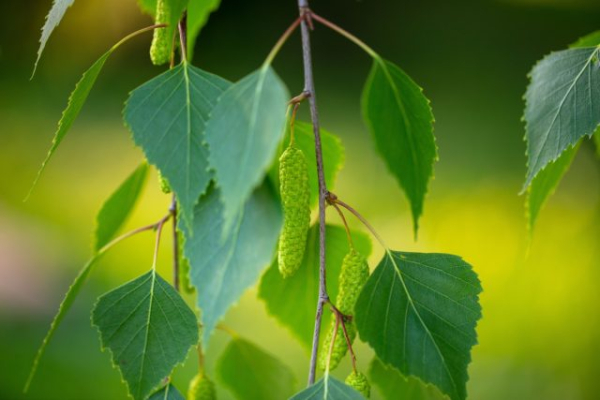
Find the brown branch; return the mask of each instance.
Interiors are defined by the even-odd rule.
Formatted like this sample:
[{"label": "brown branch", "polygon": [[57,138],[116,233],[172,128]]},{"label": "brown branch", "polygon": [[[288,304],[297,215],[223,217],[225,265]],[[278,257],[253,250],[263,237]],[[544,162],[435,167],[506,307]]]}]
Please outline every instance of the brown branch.
[{"label": "brown branch", "polygon": [[319,197],[319,291],[313,336],[308,382],[309,386],[313,384],[315,380],[317,356],[324,304],[329,301],[326,283],[326,246],[325,242],[326,226],[326,217],[325,212],[326,204],[327,190],[324,173],[319,120],[313,74],[310,39],[310,28],[312,24],[310,17],[311,13],[308,4],[308,0],[298,0],[299,11],[301,18],[301,30],[305,84],[304,90],[308,97],[315,141],[315,148],[318,177]]}]

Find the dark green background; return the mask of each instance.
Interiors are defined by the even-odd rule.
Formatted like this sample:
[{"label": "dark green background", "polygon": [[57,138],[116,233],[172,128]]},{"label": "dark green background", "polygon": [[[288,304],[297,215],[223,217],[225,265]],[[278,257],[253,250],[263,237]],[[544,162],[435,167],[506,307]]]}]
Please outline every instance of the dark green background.
[{"label": "dark green background", "polygon": [[[397,63],[423,87],[434,109],[440,158],[427,200],[418,243],[412,241],[410,214],[404,197],[375,154],[360,115],[360,94],[371,62],[360,49],[319,25],[313,35],[316,85],[323,126],[342,137],[347,148],[346,165],[335,191],[362,211],[396,249],[458,253],[475,266],[486,290],[481,298],[485,316],[479,326],[480,345],[474,348],[469,391],[472,399],[597,399],[600,344],[599,230],[600,168],[591,143],[585,143],[570,172],[540,217],[532,242],[528,244],[522,197],[517,196],[525,175],[524,128],[521,119],[527,72],[539,58],[600,27],[600,3],[593,1],[479,1],[315,0],[312,9],[359,36],[390,61]],[[21,202],[47,149],[69,93],[84,70],[109,47],[127,33],[152,23],[138,12],[134,0],[77,1],[49,41],[34,81],[29,82],[41,26],[51,1],[0,1],[0,294],[0,399],[19,399],[32,358],[70,280],[88,256],[94,216],[104,199],[143,158],[119,119],[126,93],[164,69],[151,66],[147,57],[150,35],[139,37],[119,49],[108,62],[78,120],[66,138],[29,202]],[[146,271],[150,265],[152,237],[147,234],[120,246],[101,262],[49,349],[28,399],[120,399],[127,395],[106,353],[100,353],[97,334],[89,325],[89,311],[97,295]],[[235,81],[259,66],[281,33],[297,15],[295,0],[224,1],[199,38],[194,64]],[[293,367],[300,386],[305,380],[308,359],[298,343],[266,313],[253,288],[228,315],[225,322]],[[300,38],[294,34],[274,64],[293,94],[302,90]],[[132,228],[159,219],[170,199],[161,195],[155,179],[151,178],[143,200],[128,226]],[[208,355],[209,371],[228,337],[216,332]],[[183,390],[196,365],[193,356],[187,366],[176,374],[175,382]],[[366,346],[359,346],[359,362],[365,367],[371,356]],[[160,267],[168,277],[168,251],[165,245]],[[382,252],[378,248],[371,261],[374,266]],[[345,363],[339,377],[350,367]]]}]

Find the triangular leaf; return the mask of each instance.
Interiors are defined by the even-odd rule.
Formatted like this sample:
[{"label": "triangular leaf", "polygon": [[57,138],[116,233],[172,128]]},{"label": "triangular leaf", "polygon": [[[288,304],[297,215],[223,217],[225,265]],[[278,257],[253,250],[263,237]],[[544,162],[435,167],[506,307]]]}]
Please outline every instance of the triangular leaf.
[{"label": "triangular leaf", "polygon": [[481,289],[478,278],[470,266],[459,257],[446,254],[430,254],[389,251],[371,275],[359,297],[355,309],[356,324],[362,340],[368,342],[382,361],[395,367],[404,375],[412,375],[424,381],[435,385],[453,400],[464,400],[466,396],[467,368],[471,359],[470,350],[477,342],[475,327],[481,316],[481,308],[477,299]]},{"label": "triangular leaf", "polygon": [[137,31],[127,36],[117,43],[97,60],[84,74],[69,97],[68,104],[61,117],[50,148],[41,166],[27,195],[26,199],[30,196],[47,164],[78,116],[108,57],[121,45],[125,42],[141,33],[151,30],[152,26]]},{"label": "triangular leaf", "polygon": [[181,393],[176,389],[174,385],[168,384],[163,388],[159,390],[150,396],[147,400],[186,400]]},{"label": "triangular leaf", "polygon": [[410,77],[394,64],[376,57],[363,92],[362,105],[364,118],[374,138],[378,150],[390,171],[403,189],[410,203],[413,219],[415,236],[418,229],[418,222],[423,210],[423,205],[429,181],[433,175],[433,164],[438,157],[433,132],[433,115],[427,98],[423,95],[422,90]]},{"label": "triangular leaf", "polygon": [[237,337],[232,339],[225,349],[217,363],[217,373],[220,381],[235,395],[238,400],[277,400],[288,397],[293,394],[296,381],[292,371],[289,367],[276,358],[255,345],[243,339]]},{"label": "triangular leaf", "polygon": [[359,392],[327,374],[324,377],[313,385],[302,391],[290,398],[290,400],[363,400],[364,398]]},{"label": "triangular leaf", "polygon": [[32,77],[34,76],[40,59],[46,44],[52,32],[59,24],[67,10],[74,2],[74,0],[54,0],[50,11],[46,18],[45,24],[42,29],[42,33],[40,39],[40,45],[38,49],[37,56],[34,66]]},{"label": "triangular leaf", "polygon": [[564,151],[573,146],[584,136],[591,136],[600,125],[600,108],[592,105],[600,103],[600,64],[599,57],[600,47],[586,47],[566,50],[550,54],[540,61],[533,69],[530,75],[531,81],[525,96],[526,102],[525,114],[528,163],[528,170],[524,189],[529,186],[535,176],[549,163],[557,159]]},{"label": "triangular leaf", "polygon": [[569,168],[577,152],[579,145],[564,151],[557,160],[551,162],[536,175],[528,189],[527,196],[527,209],[528,225],[530,233],[532,233],[539,213],[550,195],[552,195],[562,178]]},{"label": "triangular leaf", "polygon": [[187,11],[187,40],[188,58],[191,60],[193,56],[195,42],[201,30],[207,22],[210,14],[218,8],[221,0],[205,0],[201,1],[193,0],[189,0]]},{"label": "triangular leaf", "polygon": [[185,62],[144,84],[132,92],[125,106],[124,119],[132,133],[135,143],[142,148],[149,162],[156,166],[175,192],[183,218],[189,226],[193,217],[193,209],[200,196],[205,190],[211,178],[208,168],[208,150],[203,143],[206,122],[219,96],[229,86],[228,82],[215,75],[203,71]]},{"label": "triangular leaf", "polygon": [[442,400],[447,399],[433,386],[424,384],[418,379],[412,377],[406,378],[392,367],[386,366],[378,359],[374,358],[370,364],[369,375],[373,384],[377,386],[384,399],[389,400],[403,399],[408,400]]},{"label": "triangular leaf", "polygon": [[[303,152],[307,162],[310,192],[310,204],[314,206],[318,199],[318,181],[316,165],[315,140],[311,124],[299,121],[295,121],[295,145]],[[321,147],[324,161],[324,173],[327,186],[329,190],[334,190],[336,180],[338,173],[342,168],[345,160],[345,150],[339,137],[321,128]],[[275,163],[271,168],[269,172],[270,179],[274,182],[276,187],[279,187],[279,157],[276,157]],[[290,139],[289,131],[281,145],[279,153],[282,153],[289,143]]]},{"label": "triangular leaf", "polygon": [[144,399],[163,382],[176,365],[184,361],[190,348],[198,342],[198,327],[195,314],[172,287],[153,270],[100,297],[92,312],[92,323],[99,331],[103,348],[108,348],[111,352],[114,365],[118,367],[132,397],[136,400]]},{"label": "triangular leaf", "polygon": [[286,106],[289,96],[286,88],[270,66],[265,66],[229,87],[223,94],[214,108],[206,128],[206,137],[210,150],[210,164],[215,171],[217,185],[221,190],[222,201],[224,205],[224,234],[227,234],[234,220],[254,190],[262,181],[274,157],[279,143],[284,133],[286,117]]},{"label": "triangular leaf", "polygon": [[80,271],[72,283],[60,305],[57,313],[54,317],[49,329],[44,338],[42,343],[37,352],[34,360],[26,383],[24,388],[24,392],[27,392],[34,377],[37,371],[40,361],[44,354],[47,347],[54,335],[56,330],[70,309],[91,271],[93,266],[97,263],[103,253],[98,253],[89,260]]},{"label": "triangular leaf", "polygon": [[[314,225],[309,231],[304,258],[299,270],[291,277],[284,279],[278,271],[277,259],[263,276],[259,288],[259,295],[265,302],[268,312],[291,331],[307,350],[311,349],[314,326],[314,319],[318,296],[319,269],[319,233],[318,225]],[[338,278],[343,258],[350,249],[344,227],[328,225],[326,232],[326,251],[328,294],[333,300],[337,294],[338,286]],[[371,242],[368,236],[360,232],[351,232],[355,248],[364,256],[368,257],[371,252]]]},{"label": "triangular leaf", "polygon": [[201,319],[203,327],[203,339],[206,344],[217,323],[248,288],[256,282],[265,268],[271,263],[282,223],[282,214],[279,203],[272,190],[266,185],[262,185],[250,198],[236,217],[234,226],[224,239],[221,234],[224,225],[222,212],[223,206],[219,198],[219,190],[212,187],[195,208],[193,235],[183,223],[178,225],[186,235],[184,253],[190,264],[189,278],[197,291],[197,303],[201,311]]},{"label": "triangular leaf", "polygon": [[106,201],[99,212],[96,219],[97,223],[94,238],[94,252],[98,251],[112,240],[116,234],[125,222],[133,209],[138,199],[146,180],[148,169],[147,164],[143,163],[132,173]]}]

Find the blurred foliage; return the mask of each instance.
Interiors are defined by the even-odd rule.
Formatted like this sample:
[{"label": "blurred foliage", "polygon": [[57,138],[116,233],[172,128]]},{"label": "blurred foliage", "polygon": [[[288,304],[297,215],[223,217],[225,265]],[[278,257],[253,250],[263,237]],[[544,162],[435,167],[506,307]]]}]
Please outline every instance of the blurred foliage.
[{"label": "blurred foliage", "polygon": [[[595,287],[600,277],[600,170],[590,142],[585,142],[565,178],[541,214],[532,242],[528,242],[522,198],[517,195],[525,173],[524,127],[520,120],[527,73],[537,59],[599,28],[600,4],[595,0],[469,0],[381,1],[313,0],[313,9],[350,30],[387,58],[398,63],[423,87],[434,109],[440,158],[423,213],[419,242],[413,244],[409,209],[394,181],[376,155],[360,117],[360,93],[371,62],[360,50],[319,26],[313,36],[316,81],[324,127],[340,134],[348,153],[336,192],[370,219],[393,248],[447,252],[462,255],[479,273],[484,289],[481,299],[484,317],[478,328],[480,345],[475,346],[468,390],[473,399],[595,399],[599,391],[600,293]],[[21,202],[46,152],[67,97],[84,70],[122,36],[151,22],[138,12],[135,0],[76,1],[50,40],[34,80],[29,82],[41,26],[50,1],[0,1],[0,15],[5,16],[0,32],[0,328],[0,398],[19,399],[31,361],[70,280],[89,255],[95,214],[105,199],[143,158],[121,123],[121,109],[128,92],[163,70],[149,64],[150,34],[136,39],[120,48],[108,62],[81,115],[28,203]],[[97,296],[146,271],[151,264],[153,235],[144,234],[120,245],[102,260],[49,349],[27,399],[125,399],[126,391],[90,324],[89,313]],[[257,68],[296,12],[295,0],[239,2],[225,0],[204,29],[195,51],[195,64],[233,81]],[[305,380],[308,358],[301,345],[271,318],[252,289],[227,316],[226,323],[291,366],[299,382]],[[170,202],[152,176],[143,198],[126,229],[157,221]],[[293,94],[302,90],[302,69],[298,35],[293,36],[274,64]],[[214,376],[214,363],[230,338],[216,332],[206,359],[210,375]],[[196,371],[195,356],[175,374],[174,382],[182,392]],[[169,277],[169,250],[165,241],[158,272]],[[362,371],[366,370],[372,354],[365,345],[358,346]],[[350,369],[347,359],[336,376],[342,379]],[[370,265],[378,261],[382,250],[375,248]],[[232,397],[220,386],[220,398]]]}]

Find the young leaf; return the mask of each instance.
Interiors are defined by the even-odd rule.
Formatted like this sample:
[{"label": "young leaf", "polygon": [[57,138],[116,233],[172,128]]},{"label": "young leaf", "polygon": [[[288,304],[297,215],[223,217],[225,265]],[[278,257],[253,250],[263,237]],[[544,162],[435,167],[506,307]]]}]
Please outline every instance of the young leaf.
[{"label": "young leaf", "polygon": [[99,331],[103,348],[109,348],[114,365],[118,367],[132,397],[136,400],[144,399],[163,382],[177,364],[184,361],[190,347],[198,343],[198,328],[195,314],[173,288],[153,270],[100,297],[92,312],[92,323]]},{"label": "young leaf", "polygon": [[203,71],[186,63],[182,64],[162,74],[139,87],[131,93],[124,110],[124,119],[132,133],[135,143],[142,148],[149,162],[156,166],[167,180],[177,197],[183,218],[189,226],[192,222],[194,207],[200,196],[205,190],[211,178],[211,174],[208,169],[208,150],[204,145],[205,123],[219,96],[229,86],[228,82],[215,75]]},{"label": "young leaf", "polygon": [[99,74],[109,56],[122,44],[141,33],[151,30],[153,28],[144,28],[133,33],[127,36],[117,43],[97,60],[84,74],[69,97],[68,104],[58,124],[58,128],[53,139],[52,144],[33,182],[26,199],[30,196],[47,164],[54,153],[73,124],[86,101],[90,91],[94,85]]},{"label": "young leaf", "polygon": [[54,0],[52,6],[48,15],[47,15],[45,23],[42,29],[42,33],[40,39],[40,45],[38,49],[37,56],[34,66],[32,77],[34,76],[40,59],[46,44],[52,32],[59,24],[67,10],[74,2],[74,0]]},{"label": "young leaf", "polygon": [[447,399],[433,386],[424,384],[418,379],[411,377],[405,377],[392,367],[386,366],[378,359],[374,358],[370,364],[369,375],[374,385],[376,385],[380,392],[386,400],[406,399],[409,400],[442,400]]},{"label": "young leaf", "polygon": [[202,197],[194,212],[193,235],[184,223],[178,225],[185,235],[184,253],[190,264],[189,278],[197,291],[197,304],[201,311],[201,318],[203,326],[203,340],[206,344],[217,323],[249,287],[255,283],[264,269],[271,263],[282,223],[282,214],[279,203],[272,191],[267,185],[263,185],[254,192],[241,211],[235,216],[235,224],[224,239],[221,234],[224,223],[219,190],[212,188]]},{"label": "young leaf", "polygon": [[539,213],[550,195],[554,192],[560,181],[569,168],[579,147],[579,144],[564,151],[556,160],[551,162],[535,176],[528,189],[527,194],[527,207],[528,226],[531,234],[533,230]]},{"label": "young leaf", "polygon": [[221,0],[206,0],[200,1],[190,0],[188,4],[187,13],[187,40],[188,58],[191,60],[193,56],[195,42],[201,30],[208,20],[210,14],[218,8]]},{"label": "young leaf", "polygon": [[573,146],[584,136],[591,136],[600,125],[600,108],[592,106],[600,102],[600,74],[599,47],[587,47],[570,49],[550,54],[540,61],[533,69],[530,75],[531,81],[525,96],[526,104],[525,111],[528,169],[524,190],[531,184],[534,177],[549,163],[557,159],[564,151]]},{"label": "young leaf", "polygon": [[365,398],[358,392],[344,383],[339,381],[328,374],[326,374],[323,378],[311,386],[290,398],[290,400],[362,400]]},{"label": "young leaf", "polygon": [[592,47],[600,45],[600,30],[598,30],[581,38],[577,41],[569,46],[571,48]]},{"label": "young leaf", "polygon": [[224,234],[227,235],[236,217],[256,187],[260,184],[272,161],[279,143],[284,133],[286,114],[286,106],[289,96],[286,88],[270,66],[266,66],[232,85],[225,91],[214,108],[206,128],[206,137],[210,150],[209,161],[215,172],[217,185],[221,190],[224,219]]},{"label": "young leaf", "polygon": [[293,394],[296,381],[291,369],[279,360],[253,344],[241,338],[234,338],[230,342],[217,362],[217,372],[219,380],[240,400],[252,400],[256,399],[267,400],[277,400],[288,397]]},{"label": "young leaf", "polygon": [[185,399],[173,384],[169,384],[164,387],[153,394],[147,400],[185,400]]},{"label": "young leaf", "polygon": [[[309,230],[304,259],[298,271],[291,277],[284,279],[279,272],[276,260],[262,277],[259,289],[259,297],[265,302],[268,312],[282,324],[288,328],[308,351],[311,347],[315,312],[317,303],[319,275],[318,267],[319,263],[319,242],[318,225],[315,225]],[[328,225],[326,232],[326,252],[328,293],[332,299],[336,299],[338,288],[338,278],[343,258],[350,249],[344,227]],[[360,232],[351,232],[355,248],[366,258],[371,252],[371,242],[368,236]]]},{"label": "young leaf", "polygon": [[143,163],[129,176],[109,198],[103,205],[96,219],[97,222],[93,249],[95,253],[111,241],[127,219],[134,207],[144,186],[147,177],[148,167],[146,163]]},{"label": "young leaf", "polygon": [[30,371],[28,378],[24,387],[24,392],[27,392],[34,377],[38,369],[39,363],[45,352],[46,348],[53,337],[56,330],[70,309],[80,291],[87,279],[93,267],[104,253],[96,253],[84,266],[73,281],[60,305],[57,313],[54,317],[49,329],[40,346],[37,352]]},{"label": "young leaf", "polygon": [[409,201],[412,212],[415,236],[418,230],[418,221],[423,209],[423,204],[429,181],[433,174],[433,164],[438,157],[433,132],[433,116],[429,101],[423,94],[421,88],[406,74],[398,67],[392,63],[376,57],[363,92],[362,101],[363,115],[375,141],[378,150],[387,164],[388,168],[398,181]]},{"label": "young leaf", "polygon": [[[308,166],[309,181],[311,205],[315,205],[318,199],[318,181],[316,163],[315,143],[312,125],[301,121],[295,121],[295,145],[304,153]],[[321,144],[324,162],[324,173],[327,184],[329,190],[333,190],[338,173],[343,167],[345,156],[344,147],[339,137],[321,128]],[[269,172],[269,178],[274,182],[276,187],[279,188],[279,160],[277,156],[275,162]],[[288,146],[290,140],[289,131],[280,147],[280,153]]]},{"label": "young leaf", "polygon": [[472,268],[459,257],[446,254],[431,254],[388,251],[366,284],[357,302],[355,309],[356,324],[362,340],[368,342],[382,361],[395,367],[404,375],[411,375],[436,386],[453,400],[464,400],[466,396],[467,368],[471,358],[470,350],[477,342],[475,327],[481,316],[481,308],[478,302],[478,296],[481,291],[480,283]]}]

